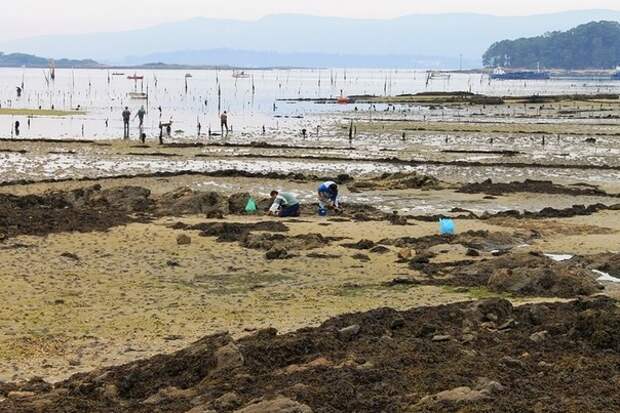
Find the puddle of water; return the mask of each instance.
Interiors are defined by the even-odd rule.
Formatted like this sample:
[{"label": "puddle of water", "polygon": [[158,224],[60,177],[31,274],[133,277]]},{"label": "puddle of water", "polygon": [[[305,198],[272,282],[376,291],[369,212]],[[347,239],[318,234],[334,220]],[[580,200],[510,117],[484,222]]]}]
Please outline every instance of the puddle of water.
[{"label": "puddle of water", "polygon": [[574,257],[574,255],[562,254],[549,254],[545,253],[544,255],[548,257],[557,262],[560,262],[569,260]]},{"label": "puddle of water", "polygon": [[620,283],[620,279],[612,276],[607,273],[595,269],[591,270],[598,275],[599,275],[599,278],[597,278],[598,281],[605,282]]}]

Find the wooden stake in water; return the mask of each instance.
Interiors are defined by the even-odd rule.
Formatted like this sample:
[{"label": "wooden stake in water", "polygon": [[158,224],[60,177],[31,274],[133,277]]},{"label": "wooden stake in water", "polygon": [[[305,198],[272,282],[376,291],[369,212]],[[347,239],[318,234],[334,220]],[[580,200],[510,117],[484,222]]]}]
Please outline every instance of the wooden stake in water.
[{"label": "wooden stake in water", "polygon": [[351,120],[349,130],[349,145],[352,146],[353,134],[353,120]]},{"label": "wooden stake in water", "polygon": [[221,88],[218,83],[218,114],[221,113]]}]

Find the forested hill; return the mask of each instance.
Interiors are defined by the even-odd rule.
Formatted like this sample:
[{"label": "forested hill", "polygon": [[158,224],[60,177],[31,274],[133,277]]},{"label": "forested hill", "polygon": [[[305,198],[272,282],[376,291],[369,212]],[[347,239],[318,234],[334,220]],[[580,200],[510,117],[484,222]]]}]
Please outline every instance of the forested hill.
[{"label": "forested hill", "polygon": [[490,67],[500,66],[518,68],[536,68],[539,63],[541,67],[572,70],[583,69],[610,69],[620,65],[620,23],[609,21],[601,21],[584,24],[565,32],[550,32],[541,36],[514,40],[503,40],[492,45],[483,56],[484,65]]},{"label": "forested hill", "polygon": [[[0,51],[0,67],[32,67],[41,68],[48,67],[50,61],[46,58],[40,57],[28,54],[18,53],[5,54]],[[100,67],[101,65],[93,60],[88,59],[86,60],[81,60],[59,59],[54,62],[55,66],[61,68],[89,68]]]}]

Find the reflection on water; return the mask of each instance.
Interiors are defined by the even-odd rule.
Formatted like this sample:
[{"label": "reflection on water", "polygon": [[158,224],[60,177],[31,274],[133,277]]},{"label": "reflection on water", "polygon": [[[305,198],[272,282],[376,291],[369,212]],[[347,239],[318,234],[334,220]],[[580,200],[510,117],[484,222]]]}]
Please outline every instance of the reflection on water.
[{"label": "reflection on water", "polygon": [[[145,123],[146,133],[150,136],[157,135],[159,122],[172,120],[176,139],[194,139],[200,122],[202,133],[219,132],[218,112],[227,110],[234,130],[241,133],[259,133],[263,126],[273,135],[297,133],[302,128],[312,130],[332,118],[331,114],[342,111],[353,111],[354,105],[316,104],[308,102],[282,102],[277,99],[290,98],[323,98],[359,94],[390,95],[428,91],[468,90],[489,95],[583,93],[618,93],[620,82],[570,80],[489,82],[487,77],[479,74],[452,74],[447,78],[432,80],[427,86],[425,71],[401,70],[346,70],[332,70],[257,70],[248,72],[251,77],[238,79],[232,77],[232,71],[192,70],[190,78],[185,78],[187,71],[171,70],[142,70],[138,74],[144,77],[143,81],[134,81],[126,78],[134,73],[128,70],[123,76],[114,76],[109,70],[80,70],[58,69],[55,82],[46,83],[45,71],[41,69],[0,69],[0,102],[3,108],[54,108],[60,110],[86,109],[87,114],[61,118],[45,117],[32,119],[28,127],[25,116],[0,116],[0,131],[9,136],[14,120],[20,120],[24,137],[72,137],[105,138],[122,136],[121,110],[126,104],[135,112],[143,103],[148,111]],[[128,94],[137,91],[148,93],[149,100],[131,100]],[[24,91],[21,98],[16,98],[16,89],[23,81]],[[377,110],[383,110],[385,106],[377,105]]]}]

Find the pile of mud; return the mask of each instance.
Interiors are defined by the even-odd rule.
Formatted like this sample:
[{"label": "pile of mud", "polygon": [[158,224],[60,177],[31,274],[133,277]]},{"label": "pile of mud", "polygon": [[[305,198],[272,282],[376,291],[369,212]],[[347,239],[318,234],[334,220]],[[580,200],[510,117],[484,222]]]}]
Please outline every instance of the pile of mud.
[{"label": "pile of mud", "polygon": [[199,236],[215,237],[217,242],[237,242],[244,248],[267,251],[266,258],[271,259],[285,259],[294,257],[297,251],[321,248],[344,239],[340,237],[325,237],[318,233],[302,234],[291,236],[283,235],[290,230],[285,224],[279,221],[264,221],[253,223],[214,222],[189,225],[178,223],[172,226],[173,229],[194,230],[200,230]]},{"label": "pile of mud", "polygon": [[494,213],[485,212],[475,218],[482,219],[503,218],[508,217],[518,219],[535,219],[558,218],[568,218],[578,216],[587,216],[601,211],[612,210],[620,210],[620,204],[608,205],[599,203],[586,206],[584,205],[573,205],[572,207],[562,208],[545,207],[539,211],[522,211],[511,210]]},{"label": "pile of mud", "polygon": [[146,219],[142,214],[152,209],[154,203],[149,197],[151,192],[147,189],[138,187],[121,187],[103,190],[98,184],[94,186],[65,192],[50,192],[40,195],[15,196],[8,194],[0,194],[0,237],[4,238],[20,235],[46,235],[51,233],[76,231],[80,232],[101,231],[112,227]]},{"label": "pile of mud", "polygon": [[414,257],[409,263],[410,267],[428,276],[414,283],[425,285],[436,285],[462,287],[485,287],[491,291],[519,296],[551,297],[572,298],[579,296],[588,296],[599,292],[603,288],[597,281],[594,273],[577,265],[565,262],[557,262],[541,253],[535,252],[528,253],[514,253],[490,259],[484,259],[479,261],[469,260],[437,264]]},{"label": "pile of mud", "polygon": [[436,178],[431,176],[413,173],[386,173],[378,177],[353,182],[347,186],[350,191],[356,193],[366,191],[394,190],[415,189],[422,189],[435,190],[444,188],[446,185]]},{"label": "pile of mud", "polygon": [[617,196],[608,194],[599,188],[588,185],[576,185],[566,186],[555,184],[551,181],[532,180],[528,179],[522,182],[517,181],[508,183],[495,183],[490,179],[477,183],[472,183],[466,184],[460,187],[456,192],[475,194],[480,193],[497,196],[512,193],[530,193],[561,194],[575,196]]},{"label": "pile of mud", "polygon": [[378,244],[385,245],[389,245],[401,248],[409,248],[419,251],[426,250],[432,247],[443,244],[459,244],[474,250],[487,252],[498,251],[506,251],[517,246],[526,244],[541,237],[540,234],[534,231],[514,232],[515,233],[503,232],[492,232],[484,230],[475,231],[471,230],[454,235],[432,235],[421,237],[404,237],[393,239],[386,238],[381,240]]},{"label": "pile of mud", "polygon": [[[187,187],[182,187],[153,198],[149,189],[133,186],[126,186],[104,189],[98,184],[90,186],[69,191],[61,191],[47,192],[40,195],[17,196],[9,194],[0,194],[0,239],[21,235],[44,235],[52,233],[76,231],[86,232],[103,230],[133,222],[147,222],[158,217],[204,214],[209,218],[222,218],[228,214],[243,215],[248,201],[252,196],[248,193],[240,193],[228,195],[212,191],[195,191]],[[388,216],[376,208],[364,205],[348,204],[341,218],[357,220],[384,220]],[[259,215],[264,212],[272,205],[270,198],[255,199]],[[319,204],[302,204],[302,214],[315,215]]]},{"label": "pile of mud", "polygon": [[226,333],[206,337],[180,351],[120,366],[75,375],[65,381],[52,385],[39,380],[23,383],[0,385],[0,412],[100,413],[203,412],[267,413],[398,412],[611,412],[620,410],[620,369],[620,311],[615,301],[604,296],[565,303],[535,304],[514,307],[507,301],[498,299],[414,309],[400,312],[387,308],[336,317],[317,327],[278,336],[275,329],[261,330],[251,336],[235,341]]}]

